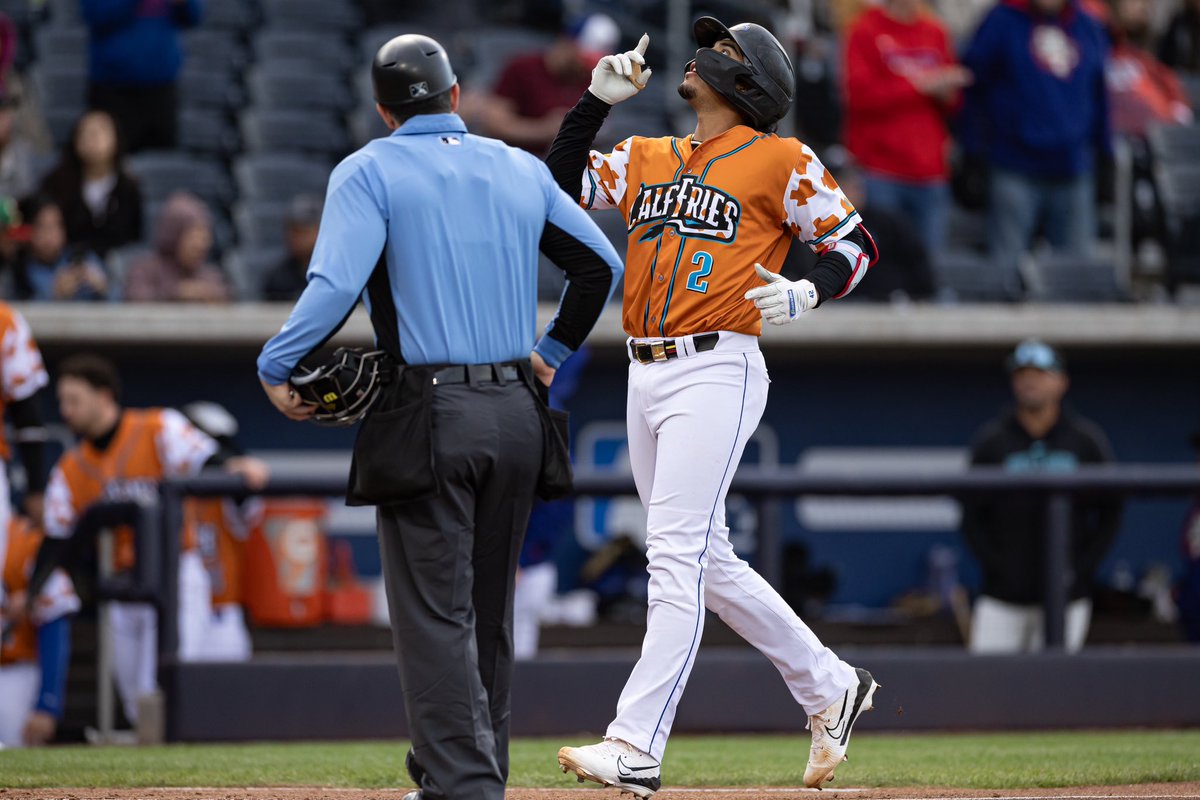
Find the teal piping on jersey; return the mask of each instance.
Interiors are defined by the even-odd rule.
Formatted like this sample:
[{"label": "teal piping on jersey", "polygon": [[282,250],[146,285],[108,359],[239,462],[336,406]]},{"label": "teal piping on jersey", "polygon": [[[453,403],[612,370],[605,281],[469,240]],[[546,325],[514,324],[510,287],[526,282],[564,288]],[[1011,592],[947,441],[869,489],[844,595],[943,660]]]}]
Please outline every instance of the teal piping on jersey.
[{"label": "teal piping on jersey", "polygon": [[834,228],[816,239],[806,243],[811,247],[819,244],[842,228],[848,223],[856,218],[860,218],[856,209]]},{"label": "teal piping on jersey", "polygon": [[595,178],[592,173],[590,167],[586,170],[591,186],[590,193],[585,208],[588,210],[592,210],[593,205],[597,190],[597,186]]},{"label": "teal piping on jersey", "polygon": [[[672,297],[679,263],[686,244],[681,237],[677,258],[672,273],[671,281],[666,298],[662,315],[659,322],[660,336],[665,336],[665,322],[667,318]],[[742,145],[729,152],[711,159],[700,176],[699,183],[703,184],[708,171],[717,161],[731,156],[748,147],[764,136],[760,134]],[[675,180],[679,178],[677,172]],[[674,146],[674,139],[671,144]]]},{"label": "teal piping on jersey", "polygon": [[[647,299],[644,312],[643,331],[649,332],[649,320],[650,300],[653,289],[653,281],[664,230],[660,230],[653,261],[650,270],[650,289],[647,294]],[[679,161],[679,165],[673,177],[672,182],[678,181],[681,173],[686,163],[677,146],[677,138],[672,137],[671,142],[672,149]],[[662,331],[661,320],[660,321],[660,336]],[[679,263],[677,257],[676,268]],[[671,289],[669,287],[668,296]]]}]

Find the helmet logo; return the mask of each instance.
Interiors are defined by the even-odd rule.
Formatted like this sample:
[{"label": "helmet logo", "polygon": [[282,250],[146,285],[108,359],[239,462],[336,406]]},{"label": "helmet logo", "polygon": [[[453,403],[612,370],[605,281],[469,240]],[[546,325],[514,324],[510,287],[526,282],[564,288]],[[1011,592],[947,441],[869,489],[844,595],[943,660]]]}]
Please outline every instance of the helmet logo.
[{"label": "helmet logo", "polygon": [[418,98],[426,96],[429,92],[428,83],[425,81],[410,84],[409,89],[411,98]]}]

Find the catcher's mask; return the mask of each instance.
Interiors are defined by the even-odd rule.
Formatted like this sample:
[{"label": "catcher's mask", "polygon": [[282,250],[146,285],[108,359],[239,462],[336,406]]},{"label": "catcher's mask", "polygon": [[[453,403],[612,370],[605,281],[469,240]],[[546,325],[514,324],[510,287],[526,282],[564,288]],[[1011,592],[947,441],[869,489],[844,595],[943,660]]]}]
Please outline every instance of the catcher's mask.
[{"label": "catcher's mask", "polygon": [[317,410],[310,419],[319,425],[337,427],[352,425],[364,417],[378,397],[383,386],[390,381],[393,370],[392,360],[383,350],[365,351],[360,348],[343,348],[336,349],[330,361],[314,369],[298,366],[293,372],[290,381],[303,401],[317,406]]},{"label": "catcher's mask", "polygon": [[[753,128],[772,133],[790,108],[795,86],[794,72],[790,60],[780,43],[768,30],[754,23],[741,23],[728,28],[713,17],[704,16],[695,21],[693,35],[699,47],[693,60],[685,67],[685,73],[693,62],[699,77],[747,118]],[[721,39],[732,39],[746,58],[743,64],[711,48]]]}]

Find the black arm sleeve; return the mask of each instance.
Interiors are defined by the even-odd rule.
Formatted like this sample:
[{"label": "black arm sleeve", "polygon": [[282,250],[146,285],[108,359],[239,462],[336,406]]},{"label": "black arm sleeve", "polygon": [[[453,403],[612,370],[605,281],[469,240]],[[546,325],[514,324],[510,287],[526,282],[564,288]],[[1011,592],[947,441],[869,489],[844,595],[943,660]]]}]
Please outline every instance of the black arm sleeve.
[{"label": "black arm sleeve", "polygon": [[568,279],[559,306],[558,314],[547,334],[573,351],[579,348],[601,314],[609,296],[614,274],[608,263],[590,247],[554,224],[547,221],[540,242],[541,252],[566,273]]},{"label": "black arm sleeve", "polygon": [[73,544],[72,539],[62,539],[45,536],[37,553],[27,589],[27,602],[31,608],[34,600],[40,595],[41,591],[49,577],[56,568],[66,566],[71,556]]},{"label": "black arm sleeve", "polygon": [[[818,306],[842,293],[846,288],[853,276],[853,269],[845,256],[833,251],[828,251],[817,260],[816,266],[804,277],[816,286],[819,294]],[[860,223],[842,239],[858,245],[873,263],[879,258],[872,239]]]},{"label": "black arm sleeve", "polygon": [[603,125],[611,106],[586,90],[578,103],[567,114],[557,134],[545,159],[555,181],[576,203],[580,195],[582,180],[591,146],[597,133]]},{"label": "black arm sleeve", "polygon": [[47,432],[44,425],[40,401],[41,391],[27,398],[13,402],[10,406],[11,418],[15,431],[15,441],[27,478],[27,492],[35,494],[43,493],[46,485],[46,468],[45,447]]}]

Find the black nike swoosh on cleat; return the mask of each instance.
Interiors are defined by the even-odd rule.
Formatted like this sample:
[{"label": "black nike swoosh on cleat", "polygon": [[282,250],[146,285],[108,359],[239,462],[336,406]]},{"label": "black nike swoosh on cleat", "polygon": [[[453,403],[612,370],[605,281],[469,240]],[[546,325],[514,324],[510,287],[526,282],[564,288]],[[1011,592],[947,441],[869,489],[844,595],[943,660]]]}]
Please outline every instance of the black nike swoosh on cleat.
[{"label": "black nike swoosh on cleat", "polygon": [[[840,737],[840,744],[844,745],[849,735],[852,725],[856,718],[868,692],[873,684],[873,680],[868,673],[860,669],[858,671],[860,680],[858,690],[850,715],[847,717],[843,713],[843,717],[847,722],[846,727]],[[829,732],[828,726],[826,729]]]},{"label": "black nike swoosh on cleat", "polygon": [[618,758],[618,774],[624,776],[631,775],[637,772],[641,772],[658,768],[658,765],[652,765],[640,767],[636,767],[628,766],[623,760],[623,756]]},{"label": "black nike swoosh on cleat", "polygon": [[842,712],[837,722],[832,727],[828,726],[824,726],[826,731],[829,736],[835,739],[841,738],[840,726],[846,721],[846,712],[848,705],[849,694],[847,692],[844,698]]}]

